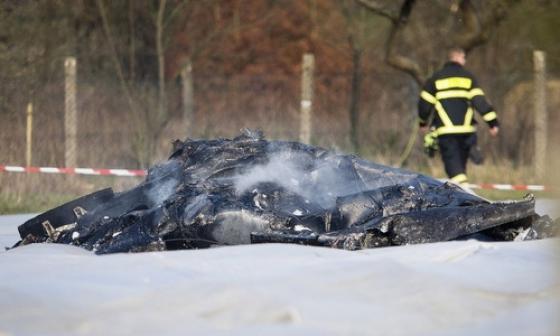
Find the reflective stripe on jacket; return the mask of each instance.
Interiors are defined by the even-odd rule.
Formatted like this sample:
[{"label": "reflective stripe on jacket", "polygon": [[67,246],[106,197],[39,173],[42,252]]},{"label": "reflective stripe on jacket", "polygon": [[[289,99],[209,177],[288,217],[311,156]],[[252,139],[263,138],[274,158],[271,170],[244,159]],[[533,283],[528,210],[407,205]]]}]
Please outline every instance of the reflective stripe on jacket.
[{"label": "reflective stripe on jacket", "polygon": [[485,99],[484,93],[477,83],[473,75],[456,62],[448,62],[426,82],[420,95],[418,107],[420,126],[426,126],[431,118],[432,113],[434,114],[430,126],[435,127],[438,135],[449,134],[461,134],[472,133],[476,131],[476,122],[473,109],[477,110],[490,127],[498,126],[497,115],[493,108]]}]

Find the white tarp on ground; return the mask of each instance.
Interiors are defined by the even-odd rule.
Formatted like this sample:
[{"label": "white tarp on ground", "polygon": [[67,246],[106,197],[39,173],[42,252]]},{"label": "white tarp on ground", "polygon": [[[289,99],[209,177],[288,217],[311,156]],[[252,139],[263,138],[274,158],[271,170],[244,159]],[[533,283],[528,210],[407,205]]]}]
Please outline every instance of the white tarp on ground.
[{"label": "white tarp on ground", "polygon": [[[486,243],[473,240],[375,249],[354,252],[324,248],[274,244],[238,246],[201,250],[96,256],[83,249],[66,245],[38,244],[0,252],[0,335],[158,335],[162,334],[191,335],[201,334],[254,335],[272,334],[327,335],[557,335],[560,312],[560,280],[556,272],[560,259],[558,238],[528,242]],[[2,216],[0,220],[0,245],[11,245],[18,239],[16,227],[30,216]]]}]

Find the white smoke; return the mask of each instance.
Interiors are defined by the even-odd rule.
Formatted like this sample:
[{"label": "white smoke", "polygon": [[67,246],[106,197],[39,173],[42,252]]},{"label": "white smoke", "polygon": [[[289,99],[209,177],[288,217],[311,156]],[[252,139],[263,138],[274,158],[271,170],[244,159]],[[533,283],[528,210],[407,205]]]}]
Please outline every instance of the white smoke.
[{"label": "white smoke", "polygon": [[161,182],[157,184],[157,187],[151,188],[146,191],[147,196],[154,205],[158,205],[161,204],[171,196],[174,194],[179,183],[178,179],[168,179]]},{"label": "white smoke", "polygon": [[268,163],[254,167],[245,174],[237,176],[234,180],[236,192],[242,194],[259,183],[272,182],[304,198],[325,208],[334,206],[337,197],[352,194],[362,191],[360,187],[356,185],[355,177],[347,175],[348,171],[338,167],[340,158],[334,154],[319,161],[310,159],[303,154],[286,151],[277,153],[271,156]]},{"label": "white smoke", "polygon": [[264,182],[273,182],[291,191],[299,193],[301,184],[306,172],[295,164],[299,161],[293,159],[293,153],[287,152],[282,152],[270,158],[267,164],[256,166],[243,175],[237,176],[234,180],[236,193],[241,194],[257,184]]},{"label": "white smoke", "polygon": [[161,204],[175,193],[176,189],[179,184],[179,177],[181,173],[181,166],[177,160],[171,160],[168,162],[152,167],[149,172],[148,181],[152,184],[143,191],[151,202],[155,205]]}]

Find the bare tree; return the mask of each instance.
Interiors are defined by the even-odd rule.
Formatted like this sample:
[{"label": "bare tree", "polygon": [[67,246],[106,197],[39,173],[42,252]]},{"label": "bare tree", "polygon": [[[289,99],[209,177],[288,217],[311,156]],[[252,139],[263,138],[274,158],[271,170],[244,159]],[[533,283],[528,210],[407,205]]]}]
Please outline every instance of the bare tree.
[{"label": "bare tree", "polygon": [[[492,32],[506,16],[509,9],[519,1],[517,0],[497,0],[480,2],[478,6],[484,6],[484,12],[477,10],[472,0],[432,0],[432,3],[436,4],[441,8],[446,8],[449,12],[447,16],[455,21],[455,26],[443,24],[436,28],[441,36],[445,36],[445,40],[449,46],[458,46],[463,48],[467,53],[488,41]],[[398,52],[402,36],[409,25],[411,16],[418,4],[417,0],[386,1],[380,0],[355,0],[373,14],[388,19],[390,23],[390,29],[387,35],[385,50],[385,62],[390,66],[409,75],[420,87],[425,81],[429,73],[427,63],[428,59],[419,59]],[[415,140],[418,126],[415,117],[413,131],[404,151],[399,160],[398,165],[402,165],[407,159]],[[422,43],[430,43],[430,41],[422,41]],[[441,49],[434,46],[433,50]]]},{"label": "bare tree", "polygon": [[167,114],[165,82],[165,52],[163,43],[164,23],[164,18],[166,7],[166,0],[159,0],[159,3],[155,23],[156,35],[155,39],[158,68],[158,110],[157,112],[161,119],[166,120],[167,118]]},{"label": "bare tree", "polygon": [[[347,112],[349,127],[350,144],[353,151],[359,153],[361,149],[360,135],[359,133],[360,125],[362,93],[364,80],[364,56],[375,38],[378,21],[369,17],[368,12],[354,0],[333,0],[332,5],[337,9],[336,13],[329,11],[325,11],[318,13],[316,1],[312,1],[309,7],[312,30],[311,34],[342,54],[350,60],[350,81],[349,100]],[[329,19],[338,19],[342,18],[343,26],[333,26]],[[323,15],[319,20],[318,15]]]},{"label": "bare tree", "polygon": [[[490,37],[491,33],[506,16],[507,11],[519,0],[488,1],[484,4],[485,10],[483,15],[476,10],[472,0],[456,0],[452,1],[432,0],[435,4],[443,2],[448,5],[449,14],[456,19],[458,23],[463,25],[461,29],[449,29],[449,25],[442,25],[440,34],[446,37],[447,44],[464,48],[467,53],[479,46],[487,42]],[[404,0],[388,5],[378,0],[355,0],[369,10],[372,14],[387,18],[391,23],[390,31],[387,35],[385,57],[387,64],[398,70],[408,73],[420,86],[425,81],[428,73],[424,70],[428,67],[422,67],[420,61],[399,53],[398,48],[399,38],[408,25],[410,17],[417,3],[417,0]],[[426,44],[430,41],[421,41]],[[460,32],[456,34],[452,34],[456,31]]]},{"label": "bare tree", "polygon": [[[135,35],[134,6],[130,1],[128,11],[130,42],[128,53],[129,69],[129,81],[126,80],[124,68],[115,43],[110,23],[109,14],[103,0],[96,0],[97,7],[103,24],[103,29],[111,51],[111,58],[117,72],[118,78],[128,103],[135,129],[135,137],[132,142],[133,151],[140,164],[145,166],[151,163],[152,158],[155,153],[156,141],[169,119],[167,107],[165,70],[166,66],[165,55],[169,32],[172,28],[172,22],[183,9],[189,4],[189,0],[176,1],[174,6],[167,6],[167,0],[158,0],[157,6],[148,14],[153,21],[155,54],[157,59],[157,96],[154,110],[148,102],[146,87],[133,89],[135,54]],[[143,99],[143,103],[139,103],[139,99]]]},{"label": "bare tree", "polygon": [[129,80],[132,82],[135,78],[135,65],[136,41],[135,36],[136,32],[135,19],[135,13],[134,0],[128,0],[128,24],[129,32],[128,30],[129,42],[129,52],[128,56],[129,70]]}]

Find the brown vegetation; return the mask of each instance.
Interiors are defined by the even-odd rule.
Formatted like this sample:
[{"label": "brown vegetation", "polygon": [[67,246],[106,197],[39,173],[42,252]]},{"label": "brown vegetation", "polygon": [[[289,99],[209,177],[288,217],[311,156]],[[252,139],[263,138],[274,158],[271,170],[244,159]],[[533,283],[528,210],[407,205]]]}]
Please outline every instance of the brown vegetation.
[{"label": "brown vegetation", "polygon": [[[64,57],[75,55],[78,61],[79,154],[78,165],[84,167],[146,167],[166,157],[171,139],[190,137],[232,137],[243,127],[262,129],[269,138],[298,139],[299,125],[301,59],[304,52],[314,53],[316,61],[312,140],[313,144],[344,151],[353,151],[381,163],[396,164],[413,130],[418,90],[418,82],[386,59],[393,52],[416,61],[416,66],[425,75],[440,66],[452,38],[463,36],[478,47],[470,53],[468,66],[477,76],[501,117],[504,127],[500,138],[492,141],[481,131],[481,142],[491,163],[499,170],[495,182],[510,182],[504,171],[531,166],[531,106],[528,91],[518,88],[532,78],[532,50],[541,49],[548,53],[550,111],[558,109],[554,80],[560,71],[560,46],[557,42],[559,2],[546,0],[490,1],[290,0],[272,1],[250,0],[169,0],[165,1],[43,0],[39,1],[4,1],[0,6],[0,142],[0,164],[23,165],[25,161],[25,109],[28,102],[35,103],[35,121],[32,164],[38,166],[63,166]],[[190,61],[193,67],[194,107],[191,131],[187,133],[181,97],[180,71]],[[406,2],[415,5],[398,31],[398,42],[391,46],[386,43],[395,29],[394,21],[367,8],[367,4],[378,3],[390,13],[401,13]],[[426,159],[418,141],[406,166],[438,175],[439,162]],[[557,141],[558,117],[550,113],[550,141]],[[16,183],[7,182],[11,175],[0,175],[1,191],[12,190]],[[462,34],[472,28],[472,18],[479,18],[478,35]]]}]

